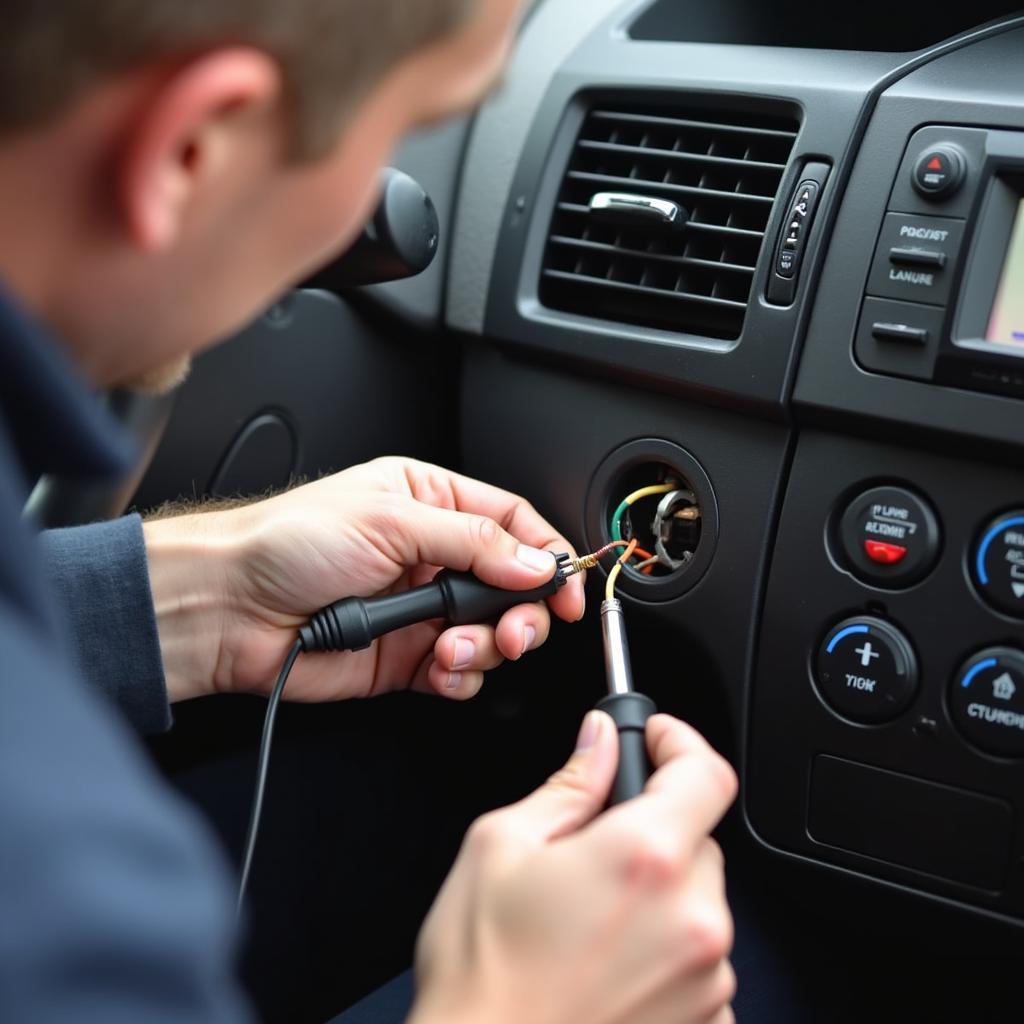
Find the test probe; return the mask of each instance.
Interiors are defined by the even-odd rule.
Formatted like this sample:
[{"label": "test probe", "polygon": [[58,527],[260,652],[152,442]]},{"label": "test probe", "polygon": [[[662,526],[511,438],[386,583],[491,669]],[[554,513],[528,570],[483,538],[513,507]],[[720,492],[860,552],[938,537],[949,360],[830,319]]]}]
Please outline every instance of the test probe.
[{"label": "test probe", "polygon": [[647,751],[645,730],[647,721],[657,711],[652,699],[633,690],[632,673],[622,605],[617,598],[603,600],[600,612],[606,674],[609,694],[597,704],[597,709],[607,712],[616,723],[619,737],[619,762],[609,801],[610,806],[626,801],[640,794],[651,772],[651,767]]},{"label": "test probe", "polygon": [[638,550],[636,539],[629,541],[615,541],[596,552],[573,563],[581,568],[595,568],[603,555],[616,547],[625,546],[616,563],[609,573],[600,612],[605,668],[609,694],[595,706],[611,716],[616,725],[619,737],[619,761],[609,800],[610,807],[640,795],[651,772],[651,766],[647,751],[645,730],[647,720],[657,711],[653,701],[633,688],[632,671],[622,603],[614,595],[617,580],[624,566]]},{"label": "test probe", "polygon": [[[573,574],[598,566],[598,558],[618,547],[626,547],[609,576],[608,594],[612,594],[619,571],[636,549],[635,542],[616,541],[595,553],[573,560],[568,554],[553,555],[554,574],[543,586],[524,591],[507,590],[486,584],[471,574],[442,570],[430,583],[401,593],[366,599],[349,597],[322,608],[300,629],[269,697],[259,752],[256,785],[244,849],[238,903],[241,909],[250,874],[259,827],[276,713],[291,670],[301,653],[353,651],[364,649],[386,634],[423,621],[442,620],[449,626],[492,621],[515,606],[540,601],[555,594]],[[620,738],[620,759],[610,805],[639,794],[650,771],[643,728],[655,705],[644,696],[632,692],[630,664],[620,602],[613,598],[602,605],[601,617],[610,694],[596,706],[610,714],[617,725]]]}]

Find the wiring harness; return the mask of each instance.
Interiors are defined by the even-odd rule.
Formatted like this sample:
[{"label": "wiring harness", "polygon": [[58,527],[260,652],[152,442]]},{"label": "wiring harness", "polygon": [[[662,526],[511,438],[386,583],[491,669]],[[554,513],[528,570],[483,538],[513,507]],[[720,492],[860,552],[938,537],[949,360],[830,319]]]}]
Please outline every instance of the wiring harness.
[{"label": "wiring harness", "polygon": [[658,496],[662,497],[651,519],[649,530],[653,541],[654,553],[637,546],[629,556],[642,559],[630,567],[649,576],[658,566],[666,572],[673,572],[684,567],[692,557],[692,550],[683,550],[677,558],[668,551],[676,521],[695,523],[700,520],[701,511],[694,493],[671,478],[665,482],[644,486],[628,494],[616,508],[612,515],[609,529],[614,544],[634,539],[640,544],[630,514],[631,509],[643,499]]}]

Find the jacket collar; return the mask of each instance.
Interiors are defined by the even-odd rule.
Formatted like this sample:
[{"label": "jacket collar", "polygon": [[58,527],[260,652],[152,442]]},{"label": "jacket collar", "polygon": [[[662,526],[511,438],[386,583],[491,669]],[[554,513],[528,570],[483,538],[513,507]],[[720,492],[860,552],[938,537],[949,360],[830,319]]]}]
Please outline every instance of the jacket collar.
[{"label": "jacket collar", "polygon": [[0,416],[5,422],[27,480],[48,473],[77,477],[111,477],[125,474],[139,457],[136,446],[89,387],[56,340],[5,295],[0,292]]}]

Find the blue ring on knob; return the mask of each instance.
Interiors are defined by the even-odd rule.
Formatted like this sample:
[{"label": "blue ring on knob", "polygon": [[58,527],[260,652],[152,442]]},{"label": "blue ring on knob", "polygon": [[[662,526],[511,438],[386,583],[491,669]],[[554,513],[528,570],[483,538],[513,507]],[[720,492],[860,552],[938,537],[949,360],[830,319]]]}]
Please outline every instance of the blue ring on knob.
[{"label": "blue ring on knob", "polygon": [[995,658],[988,658],[971,667],[967,672],[961,682],[962,688],[968,688],[979,673],[986,670],[997,666],[999,661]]},{"label": "blue ring on knob", "polygon": [[870,633],[870,628],[866,625],[855,625],[847,627],[839,632],[830,642],[826,649],[826,653],[831,654],[838,643],[851,634]]},{"label": "blue ring on knob", "polygon": [[984,537],[979,548],[976,561],[976,567],[978,579],[981,585],[988,586],[989,580],[984,563],[988,548],[996,536],[1011,526],[1018,525],[1024,526],[1024,517],[1017,516],[994,525]]}]

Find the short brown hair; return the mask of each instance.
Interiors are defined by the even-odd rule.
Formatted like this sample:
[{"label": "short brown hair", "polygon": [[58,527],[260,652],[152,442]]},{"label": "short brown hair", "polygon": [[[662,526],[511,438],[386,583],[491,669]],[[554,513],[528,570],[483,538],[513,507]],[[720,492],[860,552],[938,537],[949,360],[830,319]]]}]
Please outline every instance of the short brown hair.
[{"label": "short brown hair", "polygon": [[280,65],[294,122],[294,152],[312,158],[334,143],[348,115],[390,68],[417,49],[440,39],[463,23],[480,0],[13,0],[4,8],[0,52],[0,133],[10,133],[40,124],[62,112],[78,95],[107,76],[132,69],[149,61],[191,55],[218,45],[250,45],[269,53]]}]

